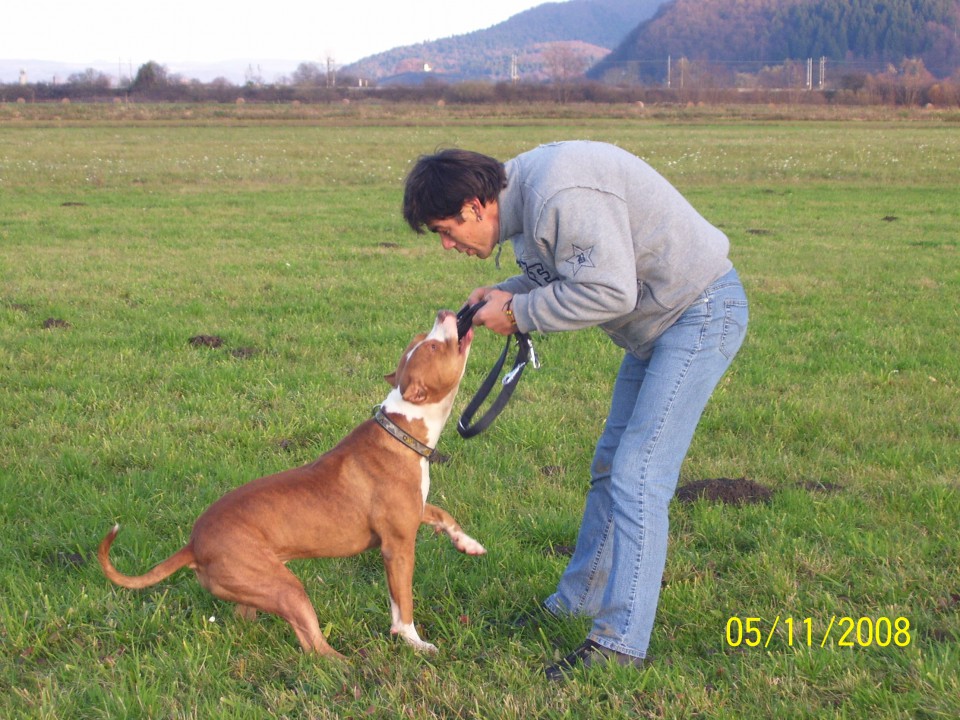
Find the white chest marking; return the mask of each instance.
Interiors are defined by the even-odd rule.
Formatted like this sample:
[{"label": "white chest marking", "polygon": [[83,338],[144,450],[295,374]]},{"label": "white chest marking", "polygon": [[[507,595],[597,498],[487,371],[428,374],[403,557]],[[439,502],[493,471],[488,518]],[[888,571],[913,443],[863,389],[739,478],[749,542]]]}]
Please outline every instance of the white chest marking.
[{"label": "white chest marking", "polygon": [[421,488],[422,502],[426,504],[428,495],[430,488],[429,461],[425,458],[420,458],[421,476]]}]

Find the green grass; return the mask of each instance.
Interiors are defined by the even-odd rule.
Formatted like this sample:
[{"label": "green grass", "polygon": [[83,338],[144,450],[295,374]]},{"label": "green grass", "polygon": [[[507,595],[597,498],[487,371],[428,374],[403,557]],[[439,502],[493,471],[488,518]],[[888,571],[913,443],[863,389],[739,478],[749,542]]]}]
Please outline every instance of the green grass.
[{"label": "green grass", "polygon": [[[401,117],[353,108],[344,117],[249,117],[254,108],[163,112],[135,107],[128,122],[113,109],[52,108],[45,117],[32,107],[2,110],[0,140],[0,716],[12,718],[224,717],[607,718],[653,717],[952,718],[960,714],[960,539],[960,363],[960,134],[943,116],[801,121],[675,113],[668,117],[471,117],[428,109]],[[585,624],[555,621],[519,628],[510,623],[552,590],[565,562],[550,549],[575,542],[592,448],[603,421],[619,352],[593,331],[536,338],[544,368],[529,375],[490,432],[465,442],[449,426],[440,447],[452,460],[434,468],[431,499],[451,511],[490,554],[470,559],[425,531],[418,545],[415,593],[420,634],[441,648],[437,658],[420,657],[392,638],[380,556],[296,563],[332,644],[354,659],[344,666],[302,655],[288,626],[273,617],[244,625],[186,571],[142,593],[113,588],[102,576],[92,552],[110,525],[123,523],[114,558],[122,570],[142,571],[182,545],[196,516],[223,492],[248,479],[313,459],[366,416],[388,389],[383,380],[412,334],[428,326],[437,307],[458,307],[471,289],[513,272],[509,249],[500,268],[441,252],[435,240],[415,238],[398,217],[402,179],[415,156],[454,143],[506,158],[538,143],[566,137],[612,140],[647,158],[728,234],[753,306],[748,340],[704,415],[680,481],[746,476],[776,491],[770,504],[736,507],[700,502],[672,507],[671,547],[649,666],[641,672],[610,668],[556,687],[540,680],[541,667],[582,640]],[[909,643],[842,647],[837,626],[819,647],[832,618],[909,619]],[[766,647],[730,646],[725,635],[731,617],[779,627]],[[500,350],[500,342],[480,334],[464,385],[461,408]],[[194,347],[187,340],[200,333],[221,336],[222,348]],[[69,326],[43,328],[50,317]]]}]

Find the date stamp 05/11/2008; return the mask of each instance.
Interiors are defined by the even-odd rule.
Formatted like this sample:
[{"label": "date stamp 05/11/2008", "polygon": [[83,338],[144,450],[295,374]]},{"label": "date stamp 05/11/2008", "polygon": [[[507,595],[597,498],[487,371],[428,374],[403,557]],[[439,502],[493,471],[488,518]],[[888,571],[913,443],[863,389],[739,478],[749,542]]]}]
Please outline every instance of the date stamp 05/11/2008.
[{"label": "date stamp 05/11/2008", "polygon": [[790,647],[799,646],[824,648],[829,647],[847,648],[886,647],[905,648],[910,645],[912,638],[910,620],[905,617],[869,617],[831,616],[828,623],[820,623],[809,617],[798,618],[777,616],[771,621],[763,618],[733,616],[728,619],[725,630],[725,642],[729,647],[770,648],[776,645]]}]

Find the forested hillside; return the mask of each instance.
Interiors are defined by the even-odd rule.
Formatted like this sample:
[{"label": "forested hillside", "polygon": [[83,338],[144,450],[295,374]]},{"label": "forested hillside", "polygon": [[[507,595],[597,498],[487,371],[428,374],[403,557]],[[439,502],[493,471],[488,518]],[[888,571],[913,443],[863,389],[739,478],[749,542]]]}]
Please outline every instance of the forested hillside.
[{"label": "forested hillside", "polygon": [[645,81],[661,80],[669,57],[718,63],[779,63],[787,59],[825,58],[830,61],[888,63],[898,66],[906,58],[921,59],[929,72],[944,78],[960,69],[960,0],[674,0],[661,6],[655,16],[639,25],[618,48],[589,72],[590,77],[618,80],[628,76]]},{"label": "forested hillside", "polygon": [[376,79],[421,69],[427,65],[436,73],[464,79],[473,78],[495,80],[508,79],[514,69],[526,78],[537,72],[543,61],[540,55],[544,45],[556,42],[567,42],[589,61],[583,69],[618,45],[629,31],[654,13],[665,0],[569,0],[543,4],[518,14],[492,27],[458,36],[398,48],[366,58],[341,69],[346,74],[364,78]]}]

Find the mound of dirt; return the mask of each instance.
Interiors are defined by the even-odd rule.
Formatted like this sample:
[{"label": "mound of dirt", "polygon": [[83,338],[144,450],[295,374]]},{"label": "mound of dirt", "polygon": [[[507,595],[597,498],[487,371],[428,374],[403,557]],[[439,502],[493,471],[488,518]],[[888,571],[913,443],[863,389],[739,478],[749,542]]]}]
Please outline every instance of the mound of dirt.
[{"label": "mound of dirt", "polygon": [[196,335],[189,339],[189,344],[196,346],[203,346],[207,347],[218,348],[223,345],[223,340],[221,337],[213,335]]},{"label": "mound of dirt", "polygon": [[677,488],[676,497],[680,502],[690,503],[702,498],[710,502],[737,506],[769,502],[772,496],[772,490],[745,477],[733,479],[727,478],[705,479],[686,484]]}]

